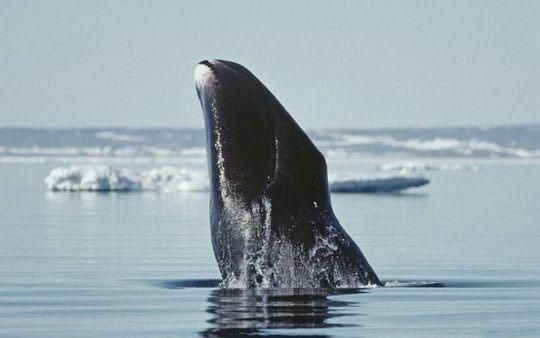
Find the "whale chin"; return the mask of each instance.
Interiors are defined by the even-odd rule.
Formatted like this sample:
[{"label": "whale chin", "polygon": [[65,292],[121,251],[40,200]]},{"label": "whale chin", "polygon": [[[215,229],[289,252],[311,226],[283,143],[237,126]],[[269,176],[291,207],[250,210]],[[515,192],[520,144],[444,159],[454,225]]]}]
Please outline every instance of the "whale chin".
[{"label": "whale chin", "polygon": [[381,284],[379,280],[358,247],[341,227],[332,210],[329,194],[325,159],[308,137],[274,96],[249,70],[234,62],[218,60],[203,60],[195,68],[195,84],[205,120],[211,194],[210,215],[213,249],[226,287],[356,287]]}]

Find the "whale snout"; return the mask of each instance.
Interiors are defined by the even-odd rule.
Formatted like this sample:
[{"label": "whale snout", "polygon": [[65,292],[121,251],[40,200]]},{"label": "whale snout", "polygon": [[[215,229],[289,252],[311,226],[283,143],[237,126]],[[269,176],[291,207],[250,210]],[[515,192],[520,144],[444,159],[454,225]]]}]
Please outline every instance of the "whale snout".
[{"label": "whale snout", "polygon": [[204,61],[199,62],[195,68],[194,77],[195,83],[197,88],[204,86],[209,83],[209,81],[215,80],[215,74],[213,70],[214,67],[211,61],[207,60],[202,60]]},{"label": "whale snout", "polygon": [[201,61],[197,64],[202,65],[204,65],[208,67],[212,67],[212,63],[211,60],[206,60],[206,59]]},{"label": "whale snout", "polygon": [[232,62],[214,59],[206,59],[199,62],[195,68],[194,77],[196,87],[199,92],[203,91],[212,90],[212,87],[217,85],[224,84],[229,85],[233,84],[237,85],[245,82],[246,73],[247,71],[242,66]]}]

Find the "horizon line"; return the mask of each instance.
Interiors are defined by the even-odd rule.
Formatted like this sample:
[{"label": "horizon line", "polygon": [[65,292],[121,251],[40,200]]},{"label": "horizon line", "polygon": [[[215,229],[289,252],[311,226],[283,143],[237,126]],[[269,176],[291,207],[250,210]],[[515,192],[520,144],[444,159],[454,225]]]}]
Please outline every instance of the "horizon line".
[{"label": "horizon line", "polygon": [[[486,126],[487,125],[476,125],[472,124],[468,125],[452,125],[424,126],[420,127],[416,126],[390,127],[365,127],[361,128],[347,127],[331,127],[303,128],[308,131],[323,130],[363,130],[367,131],[386,130],[419,130],[442,129],[468,129],[472,128],[477,129],[515,128],[526,127],[540,127],[540,122],[532,122],[528,123],[520,123],[498,124]],[[204,130],[204,126],[149,126],[145,127],[141,126],[112,126],[96,126],[74,127],[61,126],[55,127],[14,126],[0,126],[0,130],[96,130],[105,129],[128,130]]]}]

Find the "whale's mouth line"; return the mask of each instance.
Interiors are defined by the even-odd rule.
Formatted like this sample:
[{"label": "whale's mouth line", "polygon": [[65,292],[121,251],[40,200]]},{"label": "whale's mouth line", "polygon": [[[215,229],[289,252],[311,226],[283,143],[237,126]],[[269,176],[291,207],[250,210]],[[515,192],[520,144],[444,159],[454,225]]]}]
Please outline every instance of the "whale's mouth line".
[{"label": "whale's mouth line", "polygon": [[267,184],[266,184],[265,188],[263,192],[265,192],[268,190],[269,186],[273,184],[275,180],[277,174],[278,168],[278,153],[279,149],[278,140],[276,136],[276,132],[275,113],[271,111],[270,114],[271,114],[272,142],[273,169],[272,173]]}]

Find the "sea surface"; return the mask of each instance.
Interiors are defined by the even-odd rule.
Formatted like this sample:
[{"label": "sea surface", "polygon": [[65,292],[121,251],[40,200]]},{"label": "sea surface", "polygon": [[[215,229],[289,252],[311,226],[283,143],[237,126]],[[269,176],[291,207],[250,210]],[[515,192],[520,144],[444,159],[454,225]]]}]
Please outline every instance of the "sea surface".
[{"label": "sea surface", "polygon": [[[54,154],[7,154],[8,149],[52,149],[35,135],[34,140],[25,145],[5,144],[0,160],[0,337],[237,337],[241,336],[304,337],[540,337],[540,162],[536,157],[537,147],[505,144],[504,149],[525,149],[530,156],[490,156],[455,157],[423,156],[414,163],[430,161],[432,167],[419,165],[431,183],[420,188],[387,194],[332,194],[332,204],[341,224],[356,242],[387,287],[350,290],[224,290],[219,287],[219,275],[211,247],[208,214],[208,193],[201,191],[55,192],[48,190],[44,180],[54,168],[74,163],[88,165],[104,163],[134,170],[148,170],[158,165],[180,166],[201,172],[207,167],[204,155],[196,152],[156,156],[67,153],[70,149],[57,147]],[[386,164],[409,161],[409,155],[369,157],[328,155],[329,173],[376,172]],[[425,143],[436,138],[414,136]]]}]

